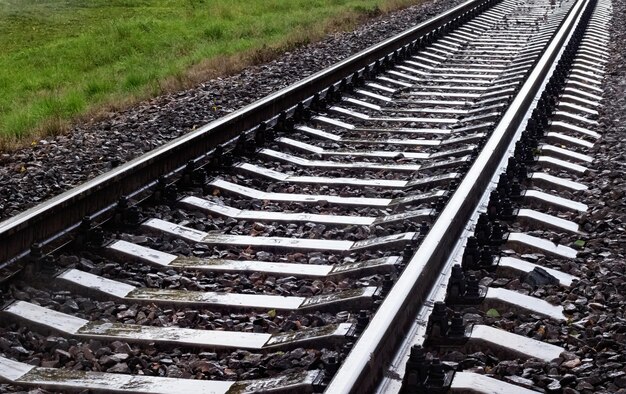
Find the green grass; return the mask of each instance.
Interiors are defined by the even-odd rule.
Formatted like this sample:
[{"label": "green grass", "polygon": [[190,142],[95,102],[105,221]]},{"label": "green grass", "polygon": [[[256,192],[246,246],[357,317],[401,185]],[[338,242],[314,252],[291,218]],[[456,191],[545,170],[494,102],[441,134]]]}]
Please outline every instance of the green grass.
[{"label": "green grass", "polygon": [[349,27],[362,17],[417,2],[411,0],[0,0],[0,131],[0,140],[22,141],[26,138],[60,131],[64,124],[86,114],[109,108],[120,107],[163,92],[188,86],[209,76],[235,71],[246,65],[263,60],[283,49],[321,37],[325,32]]}]

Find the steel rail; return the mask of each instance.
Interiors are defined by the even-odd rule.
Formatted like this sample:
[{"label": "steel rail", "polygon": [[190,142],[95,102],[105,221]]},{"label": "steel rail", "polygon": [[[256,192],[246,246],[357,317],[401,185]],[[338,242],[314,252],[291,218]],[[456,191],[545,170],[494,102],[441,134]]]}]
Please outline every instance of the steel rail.
[{"label": "steel rail", "polygon": [[484,191],[495,174],[519,127],[527,120],[525,116],[542,87],[562,48],[567,42],[581,14],[589,4],[589,0],[578,0],[572,7],[526,81],[498,124],[475,161],[416,252],[343,363],[327,387],[326,392],[335,394],[372,392],[395,353],[396,348],[405,336],[406,329],[410,326],[440,273],[447,258],[480,201]]},{"label": "steel rail", "polygon": [[[509,158],[514,156],[514,149],[517,143],[522,140],[523,133],[526,129],[525,124],[527,120],[532,118],[533,109],[537,107],[534,103],[526,113],[525,120],[516,132],[491,180],[488,188],[486,188],[476,208],[470,217],[470,225],[466,226],[456,243],[442,270],[442,274],[437,278],[431,290],[416,316],[408,334],[403,340],[392,362],[389,366],[389,370],[402,376],[406,373],[406,362],[410,356],[411,348],[416,345],[423,346],[426,338],[426,326],[419,323],[427,320],[431,313],[435,302],[444,301],[447,293],[447,287],[453,265],[461,262],[467,240],[474,232],[471,223],[476,223],[481,212],[488,204],[491,192],[496,189],[500,176],[507,167]],[[381,394],[399,393],[402,389],[402,382],[387,374],[376,389],[376,393]],[[572,276],[563,275],[560,271],[556,271],[544,267],[552,275],[560,280],[566,286],[571,285]],[[584,21],[584,13],[593,10],[597,5],[597,1],[591,0],[591,7],[587,7],[587,10],[578,16],[578,28]],[[568,42],[569,46],[576,38],[574,35],[577,29],[569,32]],[[516,267],[521,267],[526,263],[522,260],[513,259]],[[548,92],[544,90],[536,96],[536,102]],[[556,63],[550,72],[552,76],[558,68]],[[558,55],[561,59],[566,49],[564,46]],[[544,86],[549,84],[549,78],[544,78]],[[504,260],[500,260],[499,265],[505,266]],[[590,25],[585,24],[585,29]]]},{"label": "steel rail", "polygon": [[424,36],[480,9],[492,6],[501,0],[470,0],[419,25],[358,53],[332,66],[222,118],[207,124],[192,132],[176,139],[119,167],[47,201],[12,218],[0,223],[0,264],[0,268],[6,267],[9,262],[25,255],[34,242],[47,242],[58,237],[71,228],[77,226],[84,217],[110,210],[121,196],[132,196],[155,181],[159,177],[181,169],[187,162],[201,158],[217,146],[232,140],[242,133],[293,108],[300,102],[308,100],[314,95],[340,82],[376,62],[414,42]]}]

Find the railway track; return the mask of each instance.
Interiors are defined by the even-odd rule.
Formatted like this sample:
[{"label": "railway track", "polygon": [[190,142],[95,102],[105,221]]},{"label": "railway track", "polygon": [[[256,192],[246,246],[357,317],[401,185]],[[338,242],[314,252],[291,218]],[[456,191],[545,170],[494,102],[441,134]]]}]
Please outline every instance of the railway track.
[{"label": "railway track", "polygon": [[[576,179],[594,162],[588,151],[601,136],[597,121],[612,9],[608,0],[545,1],[491,0],[469,2],[174,142],[0,225],[3,271],[0,378],[9,392],[38,386],[56,392],[88,390],[142,393],[329,392],[425,392],[466,391],[520,393],[563,389],[560,381],[533,381],[530,372],[512,373],[517,379],[496,379],[484,373],[513,359],[530,359],[541,369],[568,353],[564,341],[542,341],[533,328],[565,325],[573,309],[556,297],[542,299],[579,279],[565,268],[585,242],[578,224],[585,211],[585,184]],[[469,363],[467,356],[479,348],[492,358]],[[506,327],[494,318],[505,311],[515,311]]]}]

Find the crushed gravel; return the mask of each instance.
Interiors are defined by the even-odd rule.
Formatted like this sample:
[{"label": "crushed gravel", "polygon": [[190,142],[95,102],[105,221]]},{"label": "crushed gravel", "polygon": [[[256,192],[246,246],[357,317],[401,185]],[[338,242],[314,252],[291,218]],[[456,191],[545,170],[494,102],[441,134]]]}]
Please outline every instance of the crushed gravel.
[{"label": "crushed gravel", "polygon": [[[574,218],[586,232],[584,248],[573,262],[538,258],[538,263],[554,267],[582,278],[567,290],[551,285],[536,288],[517,279],[483,278],[483,284],[511,289],[539,297],[564,306],[571,320],[562,324],[544,318],[508,311],[497,317],[487,317],[482,309],[465,310],[465,321],[481,322],[534,338],[565,345],[567,351],[560,358],[548,363],[524,360],[501,360],[496,356],[480,351],[467,355],[457,352],[446,353],[445,359],[517,384],[544,388],[548,392],[568,393],[626,393],[626,318],[624,308],[626,293],[626,145],[624,140],[626,108],[626,26],[615,22],[611,29],[611,58],[605,83],[604,103],[600,116],[602,138],[589,153],[595,158],[594,170],[581,181],[590,187],[587,192],[571,197],[583,200],[589,207],[588,215]],[[209,82],[189,91],[161,97],[100,122],[78,126],[67,136],[58,137],[3,158],[0,179],[5,187],[0,191],[1,217],[6,217],[82,181],[170,139],[271,92],[260,81],[281,79],[285,85],[303,76],[301,65],[310,73],[376,41],[381,37],[402,29],[422,14],[422,19],[450,5],[444,2],[433,2],[378,19],[374,24],[351,33],[341,34],[289,54],[267,65],[251,68],[236,76]],[[272,353],[265,355],[247,352],[186,354],[179,349],[166,352],[114,343],[107,345],[95,342],[50,344],[53,339],[13,326],[1,332],[16,359],[54,363],[68,356],[90,368],[112,372],[139,372],[164,376],[221,379],[254,378],[266,375],[253,367],[267,363],[271,366],[268,375],[296,368],[315,368],[341,349],[325,349],[319,352],[299,349],[284,354]],[[267,278],[252,278],[244,275],[233,279],[236,283],[249,281],[264,291],[275,285],[266,283]],[[613,0],[614,16],[626,14],[626,0]],[[314,283],[293,280],[294,289],[315,287]],[[97,262],[95,269],[130,269]],[[380,278],[361,278],[361,285],[379,283]],[[320,284],[320,291],[331,292],[336,289],[328,284]],[[175,311],[170,315],[158,313],[168,320],[185,311]],[[109,313],[116,318],[126,310],[111,309]],[[148,316],[155,311],[138,308],[136,312]],[[342,56],[335,56],[333,47],[343,48]],[[185,289],[180,279],[194,273],[183,273],[176,283]],[[155,277],[159,288],[167,278]],[[207,317],[207,325],[222,316]],[[142,267],[136,267],[133,276],[140,276]],[[75,156],[69,162],[65,156],[72,151]],[[341,43],[345,37],[352,37],[352,43]],[[334,321],[334,316],[321,316],[325,320]],[[539,236],[549,238],[549,232],[542,232]],[[248,318],[237,324],[251,324]],[[216,283],[220,289],[230,284]],[[206,284],[214,284],[213,278],[208,278]],[[561,240],[566,245],[574,239]],[[88,175],[78,171],[84,167]],[[16,341],[23,345],[14,349]],[[281,327],[283,321],[272,323]],[[396,16],[399,22],[389,22]]]}]

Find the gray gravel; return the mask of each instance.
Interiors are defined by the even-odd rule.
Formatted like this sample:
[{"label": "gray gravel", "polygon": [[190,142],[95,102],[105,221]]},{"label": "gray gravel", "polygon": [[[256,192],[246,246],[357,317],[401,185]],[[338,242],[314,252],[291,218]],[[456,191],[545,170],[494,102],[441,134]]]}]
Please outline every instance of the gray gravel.
[{"label": "gray gravel", "polygon": [[192,89],[159,97],[122,112],[109,115],[106,119],[77,125],[66,135],[48,138],[40,141],[34,146],[0,155],[0,219],[5,219],[155,148],[204,124],[227,114],[275,91],[285,87],[332,64],[439,13],[462,1],[460,0],[434,0],[377,18],[361,26],[352,32],[335,34],[317,43],[286,53],[270,63],[249,68],[234,76],[208,81]]}]

